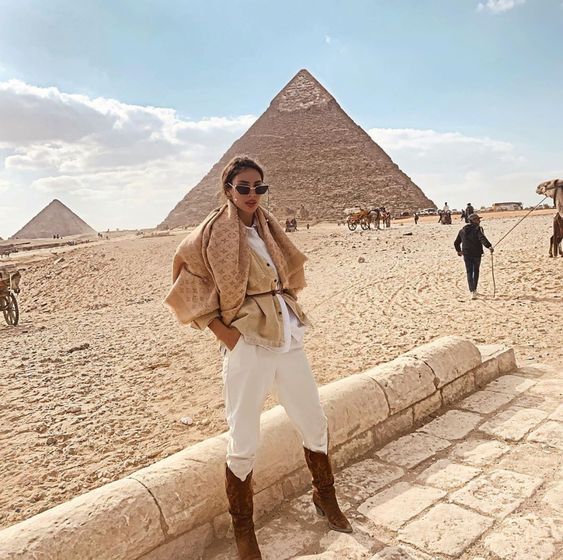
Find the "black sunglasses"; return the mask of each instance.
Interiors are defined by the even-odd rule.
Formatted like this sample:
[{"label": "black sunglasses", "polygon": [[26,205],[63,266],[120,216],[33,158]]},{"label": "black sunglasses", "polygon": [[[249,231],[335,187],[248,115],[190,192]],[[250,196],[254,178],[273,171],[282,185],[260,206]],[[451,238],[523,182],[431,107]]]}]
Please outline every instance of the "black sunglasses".
[{"label": "black sunglasses", "polygon": [[244,185],[232,185],[231,183],[227,183],[227,185],[237,190],[238,193],[242,195],[248,195],[252,188],[257,195],[262,195],[266,193],[269,189],[269,185],[263,184],[253,187],[248,186]]}]

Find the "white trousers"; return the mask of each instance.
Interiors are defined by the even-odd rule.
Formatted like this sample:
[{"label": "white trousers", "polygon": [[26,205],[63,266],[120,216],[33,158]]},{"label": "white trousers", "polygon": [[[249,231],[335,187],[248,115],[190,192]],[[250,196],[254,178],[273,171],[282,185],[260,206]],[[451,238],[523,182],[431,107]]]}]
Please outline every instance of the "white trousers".
[{"label": "white trousers", "polygon": [[266,397],[270,391],[275,392],[279,401],[303,439],[303,445],[313,451],[327,453],[327,420],[320,403],[319,393],[306,356],[303,347],[293,344],[289,351],[284,353],[274,352],[262,347],[246,343],[241,335],[232,351],[225,350],[223,369],[224,395],[227,422],[229,427],[229,439],[227,451],[227,464],[232,473],[244,481],[249,473],[253,470],[260,432],[260,417]]}]

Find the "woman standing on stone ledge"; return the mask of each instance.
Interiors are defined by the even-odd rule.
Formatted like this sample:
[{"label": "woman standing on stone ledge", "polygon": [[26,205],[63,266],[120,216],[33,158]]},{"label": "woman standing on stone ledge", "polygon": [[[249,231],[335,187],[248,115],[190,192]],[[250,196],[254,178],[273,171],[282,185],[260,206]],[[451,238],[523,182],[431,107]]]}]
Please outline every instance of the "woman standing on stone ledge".
[{"label": "woman standing on stone ledge", "polygon": [[261,559],[254,531],[251,479],[259,440],[260,416],[266,396],[274,386],[279,400],[302,437],[306,461],[313,477],[313,501],[318,514],[326,517],[331,529],[351,533],[352,528],[337,504],[328,449],[327,421],[320,404],[318,391],[303,348],[303,334],[308,321],[297,302],[297,292],[305,286],[304,269],[305,256],[294,246],[275,219],[260,206],[261,197],[268,191],[263,170],[257,162],[245,156],[233,158],[222,171],[222,192],[226,200],[222,206],[211,213],[178,247],[173,262],[173,287],[165,300],[181,322],[202,330],[209,327],[221,343],[225,405],[229,432],[226,466],[226,489],[239,557],[243,560]]}]

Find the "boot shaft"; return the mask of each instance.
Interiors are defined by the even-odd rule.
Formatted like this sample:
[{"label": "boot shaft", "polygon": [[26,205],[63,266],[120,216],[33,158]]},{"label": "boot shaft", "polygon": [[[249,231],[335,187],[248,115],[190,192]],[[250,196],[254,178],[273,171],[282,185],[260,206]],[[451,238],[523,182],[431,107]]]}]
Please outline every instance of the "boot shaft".
[{"label": "boot shaft", "polygon": [[229,512],[234,518],[239,516],[252,519],[253,513],[253,501],[252,478],[252,472],[249,473],[243,482],[226,466],[225,488],[229,504]]},{"label": "boot shaft", "polygon": [[305,456],[307,464],[312,475],[313,487],[313,502],[319,515],[326,517],[330,528],[342,532],[348,533],[352,532],[352,527],[338,506],[334,484],[334,478],[329,457],[328,455],[320,452],[314,452],[304,447]]},{"label": "boot shaft", "polygon": [[253,512],[252,471],[243,482],[226,466],[225,486],[229,505],[229,510],[232,520],[235,540],[240,560],[261,560],[261,556],[254,531]]},{"label": "boot shaft", "polygon": [[307,464],[312,476],[313,487],[320,492],[329,488],[333,488],[334,484],[334,478],[330,460],[327,454],[312,451],[304,447],[305,456]]}]

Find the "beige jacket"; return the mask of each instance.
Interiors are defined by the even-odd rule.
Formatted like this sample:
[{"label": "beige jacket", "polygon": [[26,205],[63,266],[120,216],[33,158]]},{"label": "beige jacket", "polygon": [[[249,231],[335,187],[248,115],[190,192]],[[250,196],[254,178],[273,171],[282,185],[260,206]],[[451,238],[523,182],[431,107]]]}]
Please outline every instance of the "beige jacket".
[{"label": "beige jacket", "polygon": [[[250,249],[250,266],[246,297],[240,309],[230,325],[240,331],[246,343],[276,347],[284,346],[283,318],[278,299],[271,293],[276,287],[276,276],[271,267],[267,266],[266,262]],[[309,326],[310,322],[298,303],[295,292],[289,290],[284,292],[282,296],[287,304],[303,324]],[[214,318],[220,317],[219,309],[208,314],[193,320],[192,326],[199,329],[204,330]]]},{"label": "beige jacket", "polygon": [[[213,212],[178,246],[173,263],[173,286],[165,300],[180,322],[201,329],[205,329],[214,318],[219,317],[225,324],[234,326],[241,332],[248,343],[276,347],[283,346],[283,320],[278,300],[272,293],[276,286],[275,273],[247,245],[245,226],[240,222],[236,207],[229,202]],[[303,266],[306,258],[294,245],[274,218],[260,208],[256,212],[255,218],[259,234],[263,239],[275,265],[284,291],[282,296],[301,322],[308,325],[308,321],[296,301],[296,293],[305,286]]]}]

